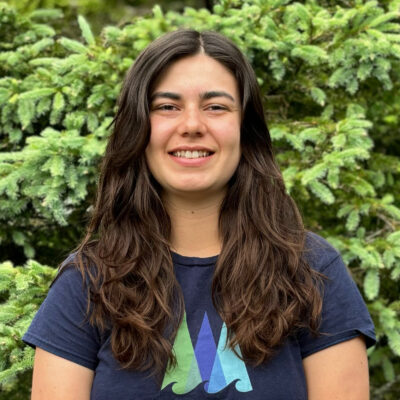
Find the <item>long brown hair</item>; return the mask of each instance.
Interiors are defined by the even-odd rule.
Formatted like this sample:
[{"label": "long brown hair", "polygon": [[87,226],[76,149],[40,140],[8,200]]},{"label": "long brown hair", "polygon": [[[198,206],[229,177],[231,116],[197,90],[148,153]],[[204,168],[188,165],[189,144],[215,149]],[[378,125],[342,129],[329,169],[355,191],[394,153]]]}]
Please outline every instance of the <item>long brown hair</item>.
[{"label": "long brown hair", "polygon": [[266,124],[259,89],[254,72],[249,63],[237,47],[222,35],[209,31],[200,33],[193,30],[180,30],[163,36],[152,43],[141,53],[128,73],[118,103],[119,107],[103,160],[95,207],[86,235],[77,248],[76,262],[82,274],[89,281],[88,318],[101,329],[110,328],[112,352],[123,368],[155,371],[161,375],[168,361],[173,365],[176,361],[172,348],[173,340],[183,317],[184,305],[182,292],[174,274],[169,241],[171,229],[171,222],[161,199],[161,188],[150,173],[145,160],[145,151],[150,136],[149,99],[154,82],[170,64],[181,58],[203,52],[219,62],[235,75],[240,92],[242,108],[241,141],[241,159],[234,175],[229,182],[227,194],[221,206],[219,220],[222,249],[216,264],[212,287],[212,298],[216,309],[227,325],[230,348],[239,343],[243,359],[258,365],[269,359],[275,349],[299,328],[307,328],[317,334],[322,304],[320,289],[321,276],[307,264],[304,255],[306,233],[296,205],[286,192],[282,177],[273,155],[270,136]]}]

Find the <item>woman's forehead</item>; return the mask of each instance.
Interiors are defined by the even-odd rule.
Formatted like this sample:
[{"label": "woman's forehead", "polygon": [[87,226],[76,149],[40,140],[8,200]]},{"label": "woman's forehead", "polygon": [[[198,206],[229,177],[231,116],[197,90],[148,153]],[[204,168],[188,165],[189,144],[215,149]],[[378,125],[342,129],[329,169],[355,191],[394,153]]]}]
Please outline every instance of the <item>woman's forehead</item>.
[{"label": "woman's forehead", "polygon": [[238,97],[238,85],[235,77],[231,71],[218,61],[207,55],[203,54],[197,54],[195,55],[182,58],[174,62],[163,71],[154,83],[151,96],[159,92],[167,92],[180,94],[192,91],[203,94],[214,91],[224,92],[235,99]]}]

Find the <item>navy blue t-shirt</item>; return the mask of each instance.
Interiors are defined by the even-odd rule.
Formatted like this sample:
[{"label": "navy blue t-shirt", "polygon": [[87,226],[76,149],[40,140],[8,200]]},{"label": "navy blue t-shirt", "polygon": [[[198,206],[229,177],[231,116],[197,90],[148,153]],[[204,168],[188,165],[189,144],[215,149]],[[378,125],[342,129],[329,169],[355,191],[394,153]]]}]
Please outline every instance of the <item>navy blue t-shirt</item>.
[{"label": "navy blue t-shirt", "polygon": [[[123,400],[168,399],[196,399],[307,400],[307,391],[302,359],[320,350],[363,334],[368,348],[375,343],[374,327],[362,297],[337,251],[324,240],[315,234],[309,234],[307,259],[312,267],[330,278],[324,284],[323,310],[320,331],[329,334],[315,338],[307,331],[303,330],[287,339],[271,360],[258,367],[247,365],[226,346],[226,327],[212,305],[211,296],[211,285],[214,267],[218,256],[205,258],[185,257],[173,253],[175,273],[183,291],[185,304],[185,316],[174,342],[174,349],[178,363],[176,369],[166,369],[161,386],[146,372],[123,370],[113,356],[110,347],[110,332],[100,333],[97,328],[84,321],[86,308],[86,291],[82,287],[82,278],[80,272],[74,268],[67,268],[53,285],[23,339],[29,345],[39,347],[49,352],[91,369],[95,372],[90,399],[100,400],[113,399]],[[235,348],[240,355],[240,347]]]}]

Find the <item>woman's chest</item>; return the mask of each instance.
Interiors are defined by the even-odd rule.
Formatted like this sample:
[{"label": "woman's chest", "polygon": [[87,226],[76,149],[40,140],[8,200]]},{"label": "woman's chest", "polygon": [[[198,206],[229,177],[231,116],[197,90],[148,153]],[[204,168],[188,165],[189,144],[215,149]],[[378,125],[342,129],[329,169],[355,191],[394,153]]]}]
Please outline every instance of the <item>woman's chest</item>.
[{"label": "woman's chest", "polygon": [[[186,314],[174,342],[174,350],[177,360],[177,367],[165,369],[158,383],[155,377],[145,373],[121,369],[112,355],[108,340],[100,350],[98,356],[99,360],[92,388],[91,399],[99,400],[108,399],[126,400],[141,399],[195,399],[286,400],[307,400],[307,392],[300,350],[295,339],[288,340],[270,361],[259,367],[253,367],[244,363],[226,344],[226,326],[216,316],[206,310],[201,318]],[[235,350],[240,355],[240,347]]]}]

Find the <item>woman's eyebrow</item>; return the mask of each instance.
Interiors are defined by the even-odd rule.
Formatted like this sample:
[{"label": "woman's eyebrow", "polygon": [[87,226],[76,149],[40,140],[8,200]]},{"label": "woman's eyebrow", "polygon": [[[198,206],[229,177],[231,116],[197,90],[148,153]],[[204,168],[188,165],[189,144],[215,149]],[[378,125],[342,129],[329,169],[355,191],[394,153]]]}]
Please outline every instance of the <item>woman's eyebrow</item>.
[{"label": "woman's eyebrow", "polygon": [[[236,102],[233,96],[228,93],[224,91],[208,91],[206,92],[200,93],[200,99],[203,100],[207,100],[216,97],[225,97],[232,101],[232,102]],[[172,92],[156,92],[152,94],[151,99],[150,97],[151,102],[158,98],[167,98],[173,100],[181,100],[182,96],[180,94]]]},{"label": "woman's eyebrow", "polygon": [[153,101],[157,98],[166,98],[174,100],[181,100],[182,97],[179,94],[171,92],[156,92],[152,94],[150,100]]},{"label": "woman's eyebrow", "polygon": [[207,100],[216,97],[225,97],[232,101],[233,102],[235,102],[235,100],[233,96],[228,93],[224,91],[209,91],[200,94],[200,98],[203,100]]}]

